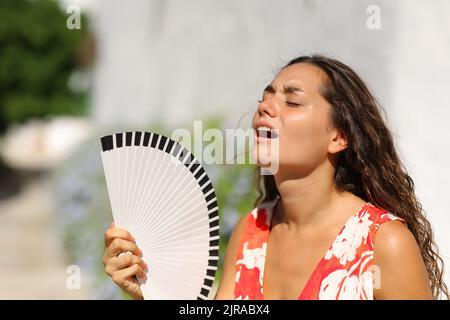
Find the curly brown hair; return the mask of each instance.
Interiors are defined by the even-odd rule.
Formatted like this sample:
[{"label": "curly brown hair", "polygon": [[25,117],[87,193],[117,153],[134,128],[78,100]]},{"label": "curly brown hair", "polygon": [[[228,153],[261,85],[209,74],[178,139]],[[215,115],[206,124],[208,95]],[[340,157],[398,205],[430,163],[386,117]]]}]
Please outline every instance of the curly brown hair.
[{"label": "curly brown hair", "polygon": [[[404,219],[417,242],[427,269],[434,299],[438,299],[442,296],[449,299],[449,295],[447,287],[443,280],[443,260],[439,255],[437,246],[434,240],[431,224],[426,217],[423,209],[415,194],[414,182],[407,172],[396,151],[392,135],[384,120],[385,112],[363,81],[350,67],[334,59],[320,55],[297,57],[286,64],[283,69],[294,64],[305,63],[313,65],[321,69],[327,76],[319,91],[331,106],[330,117],[331,123],[346,135],[348,142],[348,147],[338,155],[334,181],[338,190],[350,192],[375,205]],[[273,200],[279,194],[273,176],[269,175],[261,175],[257,169],[256,178],[257,190],[259,194],[254,205]]]}]

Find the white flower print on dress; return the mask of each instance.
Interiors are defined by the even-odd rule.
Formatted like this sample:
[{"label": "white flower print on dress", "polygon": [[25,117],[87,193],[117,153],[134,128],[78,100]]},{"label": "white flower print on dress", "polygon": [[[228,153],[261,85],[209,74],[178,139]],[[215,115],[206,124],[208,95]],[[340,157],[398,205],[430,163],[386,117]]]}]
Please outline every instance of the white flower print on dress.
[{"label": "white flower print on dress", "polygon": [[319,300],[344,300],[355,299],[360,296],[358,295],[359,288],[359,280],[356,275],[348,276],[347,270],[343,269],[338,269],[330,274],[322,280],[319,293]]},{"label": "white flower print on dress", "polygon": [[364,267],[373,260],[373,255],[371,252],[365,251],[358,261],[354,261],[353,265],[347,269],[339,269],[332,272],[322,280],[319,295],[319,299],[332,300],[342,300],[360,299],[362,300],[373,299],[373,275],[371,271],[358,272],[358,274],[354,274],[354,270],[364,270]]},{"label": "white flower print on dress", "polygon": [[248,242],[245,242],[243,249],[243,259],[237,261],[237,264],[241,264],[245,265],[247,269],[258,268],[259,272],[259,280],[261,287],[263,284],[265,258],[267,243],[263,243],[262,248],[248,249]]},{"label": "white flower print on dress", "polygon": [[347,271],[344,269],[339,269],[332,272],[327,277],[322,280],[319,293],[319,300],[336,300],[336,294],[341,286],[344,279],[347,275]]},{"label": "white flower print on dress", "polygon": [[388,212],[389,213],[382,214],[380,219],[383,220],[387,219],[392,221],[397,220],[401,220],[400,218]]},{"label": "white flower print on dress", "polygon": [[344,267],[348,261],[352,262],[355,258],[357,249],[361,246],[362,243],[366,241],[371,226],[373,222],[370,220],[370,216],[366,210],[361,216],[353,216],[348,220],[341,233],[336,239],[331,248],[327,252],[325,256],[325,260],[330,260],[334,255]]},{"label": "white flower print on dress", "polygon": [[272,213],[273,215],[273,210],[271,210],[271,207],[275,205],[275,204],[278,199],[278,196],[276,199],[269,203],[261,206],[260,208],[256,208],[251,211],[251,214],[255,220],[258,220],[258,215],[263,214],[265,214],[265,223],[267,227],[270,227],[271,223]]},{"label": "white flower print on dress", "polygon": [[373,273],[370,271],[365,271],[360,275],[359,280],[359,286],[360,298],[363,300],[373,300],[373,290],[374,284],[373,286],[374,278]]},{"label": "white flower print on dress", "polygon": [[251,214],[255,220],[257,220],[258,212],[259,211],[258,208],[256,208],[252,210],[251,213]]},{"label": "white flower print on dress", "polygon": [[240,278],[241,270],[240,270],[236,272],[235,281],[236,282],[238,282]]}]

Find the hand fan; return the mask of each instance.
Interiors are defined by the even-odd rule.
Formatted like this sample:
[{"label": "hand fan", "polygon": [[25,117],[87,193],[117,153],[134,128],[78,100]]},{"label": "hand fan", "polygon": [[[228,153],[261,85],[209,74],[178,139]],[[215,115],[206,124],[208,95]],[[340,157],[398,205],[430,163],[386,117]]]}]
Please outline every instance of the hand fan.
[{"label": "hand fan", "polygon": [[206,172],[198,160],[185,148],[177,142],[157,133],[141,132],[125,132],[101,137],[102,150],[101,155],[113,216],[116,226],[127,230],[132,234],[143,253],[143,258],[149,268],[146,282],[139,281],[144,299],[207,299],[214,280],[218,262],[219,236],[219,217],[215,192]]}]

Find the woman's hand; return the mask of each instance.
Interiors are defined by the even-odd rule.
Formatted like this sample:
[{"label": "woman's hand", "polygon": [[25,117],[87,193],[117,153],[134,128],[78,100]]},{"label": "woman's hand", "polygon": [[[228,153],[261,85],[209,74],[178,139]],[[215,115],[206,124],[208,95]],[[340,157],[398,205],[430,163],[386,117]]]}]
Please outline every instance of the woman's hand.
[{"label": "woman's hand", "polygon": [[136,276],[143,280],[146,280],[147,265],[142,259],[142,252],[136,245],[135,240],[129,232],[123,229],[116,228],[113,222],[105,232],[105,249],[103,258],[103,262],[105,266],[105,271],[119,287],[127,293],[134,299],[141,299],[143,298],[138,281]]}]

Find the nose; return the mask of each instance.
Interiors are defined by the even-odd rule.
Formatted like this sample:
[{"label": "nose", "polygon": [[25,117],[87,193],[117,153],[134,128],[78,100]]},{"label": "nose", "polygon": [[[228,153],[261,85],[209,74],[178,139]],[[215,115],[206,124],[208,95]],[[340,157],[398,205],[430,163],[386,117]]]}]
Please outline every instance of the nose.
[{"label": "nose", "polygon": [[259,116],[262,116],[266,114],[271,117],[275,117],[276,115],[276,107],[273,100],[273,97],[269,97],[264,100],[261,101],[258,106],[258,112]]}]

